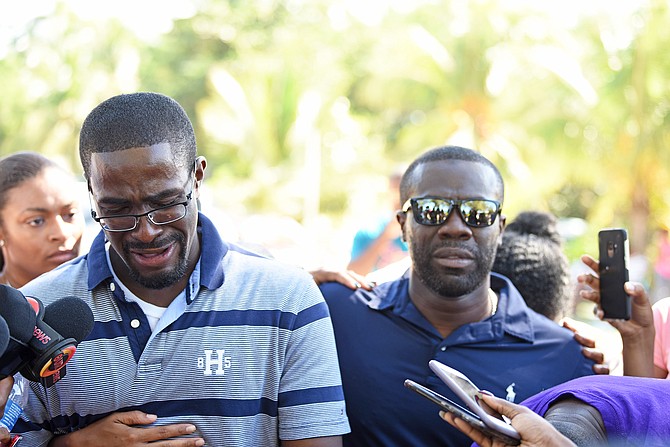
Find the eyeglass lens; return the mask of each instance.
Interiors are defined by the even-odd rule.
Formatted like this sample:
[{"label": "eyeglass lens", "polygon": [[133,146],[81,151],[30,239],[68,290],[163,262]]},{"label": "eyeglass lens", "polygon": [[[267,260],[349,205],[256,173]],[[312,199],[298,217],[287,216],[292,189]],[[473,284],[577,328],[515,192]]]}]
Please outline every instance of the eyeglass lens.
[{"label": "eyeglass lens", "polygon": [[453,207],[457,206],[460,214],[466,224],[472,227],[484,227],[492,225],[495,221],[498,211],[498,206],[496,202],[488,200],[473,200],[453,201],[435,198],[423,198],[421,199],[412,199],[413,205],[413,212],[418,223],[425,225],[440,225],[446,221]]},{"label": "eyeglass lens", "polygon": [[[158,225],[167,224],[178,220],[184,217],[186,213],[186,205],[182,204],[178,204],[154,210],[146,214],[148,218],[153,224]],[[107,229],[117,231],[129,230],[134,228],[140,216],[118,216],[116,217],[108,217],[101,219],[100,223]]]}]

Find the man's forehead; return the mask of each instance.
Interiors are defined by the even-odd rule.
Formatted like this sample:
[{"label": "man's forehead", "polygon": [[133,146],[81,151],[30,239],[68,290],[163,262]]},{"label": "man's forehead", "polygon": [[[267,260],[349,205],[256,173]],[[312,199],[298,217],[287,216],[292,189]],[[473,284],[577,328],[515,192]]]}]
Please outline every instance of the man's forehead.
[{"label": "man's forehead", "polygon": [[441,160],[424,163],[418,166],[413,176],[413,183],[416,189],[437,188],[464,188],[471,191],[479,191],[480,194],[490,193],[500,194],[500,189],[499,180],[494,170],[489,166],[479,162],[460,160]]},{"label": "man's forehead", "polygon": [[150,146],[142,146],[107,152],[95,152],[91,154],[91,165],[92,169],[108,169],[120,166],[132,165],[135,166],[159,164],[167,164],[176,167],[178,160],[171,148],[169,143],[160,143]]}]

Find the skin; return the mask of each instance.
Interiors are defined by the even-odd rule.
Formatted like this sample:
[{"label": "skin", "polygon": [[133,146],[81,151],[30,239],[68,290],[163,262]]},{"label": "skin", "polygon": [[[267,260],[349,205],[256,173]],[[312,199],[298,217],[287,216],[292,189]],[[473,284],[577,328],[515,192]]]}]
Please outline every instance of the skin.
[{"label": "skin", "polygon": [[594,362],[592,369],[595,374],[602,374],[606,375],[610,374],[610,370],[609,365],[605,363],[605,356],[603,351],[596,346],[596,340],[590,336],[579,332],[579,329],[576,325],[576,320],[566,317],[565,317],[559,322],[562,326],[570,330],[574,333],[574,338],[579,344],[583,346],[582,353],[586,358],[591,360]]},{"label": "skin", "polygon": [[[4,413],[5,406],[10,393],[14,382],[12,376],[8,376],[1,380],[0,381],[0,418]],[[6,429],[2,428],[0,431],[0,445],[4,445],[10,442],[10,434]]]},{"label": "skin", "polygon": [[[489,275],[497,247],[501,244],[505,220],[505,216],[499,215],[492,226],[480,228],[473,228],[466,225],[457,211],[453,210],[445,223],[439,226],[427,226],[418,224],[411,214],[399,212],[397,216],[404,237],[408,244],[413,266],[410,273],[409,294],[416,307],[439,332],[445,338],[454,330],[464,324],[483,320],[491,315],[492,310],[488,292],[490,284]],[[429,162],[418,166],[413,176],[415,180],[410,193],[411,197],[435,196],[456,199],[474,198],[491,199],[502,202],[502,193],[494,172],[490,167],[474,162],[455,160]]]},{"label": "skin", "polygon": [[[196,160],[195,176],[190,167],[180,165],[173,155],[169,144],[163,143],[147,147],[138,147],[110,153],[93,154],[91,160],[91,175],[89,180],[94,206],[99,215],[108,216],[116,214],[139,214],[162,205],[183,201],[192,188],[193,195],[184,218],[173,223],[159,226],[151,224],[147,218],[141,218],[136,228],[127,232],[106,232],[111,245],[110,256],[115,272],[129,289],[144,300],[158,306],[167,307],[185,287],[200,255],[200,243],[197,231],[197,212],[196,203],[207,162],[202,156]],[[204,438],[177,438],[192,433],[197,429],[194,424],[174,424],[162,426],[151,426],[158,416],[136,411],[114,413],[83,429],[53,439],[49,445],[53,447],[75,446],[80,447],[130,447],[151,445],[151,447],[192,447],[204,445]],[[341,447],[340,436],[281,442],[283,446],[294,447]],[[180,264],[185,264],[185,274],[172,275],[181,269]],[[154,286],[164,279],[160,289]],[[164,280],[173,277],[177,279]]]},{"label": "skin", "polygon": [[[125,285],[134,293],[153,305],[165,307],[184,289],[200,255],[200,243],[197,233],[197,213],[196,202],[206,167],[206,160],[200,156],[197,162],[194,176],[190,167],[182,166],[173,155],[169,143],[162,143],[148,147],[132,148],[115,152],[93,154],[91,158],[91,175],[89,181],[95,208],[99,215],[106,216],[118,214],[139,214],[157,207],[186,200],[186,195],[192,190],[192,198],[187,207],[187,213],[184,218],[170,224],[157,226],[150,223],[146,217],[141,219],[133,231],[106,233],[111,245],[110,258],[115,271]],[[180,264],[184,264],[182,275],[174,275]],[[156,282],[158,287],[149,284]]]},{"label": "skin", "polygon": [[[624,375],[646,377],[657,377],[659,367],[654,367],[653,358],[653,351],[655,332],[653,321],[653,314],[647,294],[642,284],[627,281],[624,285],[626,293],[632,297],[630,320],[606,320],[617,329],[622,338]],[[580,274],[577,279],[579,283],[588,286],[588,289],[579,291],[581,297],[596,304],[596,315],[603,320],[603,312],[600,306],[599,279],[597,274]],[[581,260],[596,273],[600,263],[590,256],[584,255]],[[664,374],[661,378],[666,378]]]},{"label": "skin", "polygon": [[7,204],[0,212],[2,223],[0,227],[0,237],[5,243],[1,250],[6,263],[0,276],[0,282],[7,283],[17,289],[38,276],[79,255],[80,245],[84,229],[84,220],[79,208],[75,181],[65,172],[55,167],[47,167],[35,177],[27,180],[7,192]]},{"label": "skin", "polygon": [[[195,205],[206,166],[206,160],[201,157],[196,161],[195,176],[189,167],[179,165],[168,143],[163,143],[147,147],[137,147],[115,152],[93,154],[91,158],[91,173],[89,181],[94,208],[101,216],[129,213],[138,214],[159,206],[182,201],[192,188],[193,193],[185,218],[170,224],[157,226],[150,223],[146,217],[140,219],[134,231],[105,233],[111,244],[110,256],[115,272],[132,292],[146,301],[166,308],[185,287],[199,257],[200,243],[197,233],[197,209]],[[137,411],[114,413],[81,430],[53,438],[49,445],[53,447],[76,446],[142,446],[151,443],[152,447],[192,447],[204,445],[203,438],[174,438],[195,432],[194,424],[175,424],[163,426],[140,427],[155,422],[156,416]],[[181,258],[186,265],[186,272],[179,280],[165,283],[161,289],[148,288],[145,281],[170,274],[176,270]]]},{"label": "skin", "polygon": [[351,270],[338,271],[332,270],[321,269],[317,270],[309,271],[317,285],[328,282],[337,282],[346,286],[353,290],[360,288],[367,290],[372,290],[374,284],[368,282],[365,277]]},{"label": "skin", "polygon": [[[511,424],[521,436],[521,447],[575,447],[574,443],[557,431],[551,424],[529,409],[483,393],[479,396],[485,403],[495,411],[511,419]],[[502,447],[508,445],[500,441],[488,437],[461,419],[456,417],[449,413],[440,412],[440,416],[447,422],[461,431],[482,447]]]}]

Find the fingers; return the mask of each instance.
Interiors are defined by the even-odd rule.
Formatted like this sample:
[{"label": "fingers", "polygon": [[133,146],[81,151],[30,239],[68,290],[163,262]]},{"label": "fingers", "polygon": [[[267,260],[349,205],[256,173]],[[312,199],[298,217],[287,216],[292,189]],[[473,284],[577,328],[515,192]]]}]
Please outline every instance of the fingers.
[{"label": "fingers", "polygon": [[157,420],[157,416],[153,414],[148,414],[144,412],[137,410],[132,411],[114,413],[110,416],[115,422],[130,426],[135,425],[148,425],[153,423]]},{"label": "fingers", "polygon": [[[581,345],[585,348],[592,348],[590,349],[596,348],[596,344],[595,340],[591,338],[580,333],[575,333],[574,335],[574,339]],[[585,354],[586,358],[591,358],[590,356]],[[594,353],[596,352],[591,350],[588,352]],[[599,353],[602,355],[602,352]]]},{"label": "fingers", "polygon": [[636,282],[627,282],[624,284],[624,288],[627,294],[631,296],[634,304],[640,305],[644,307],[651,306],[645,287],[641,284]]},{"label": "fingers", "polygon": [[355,283],[357,283],[359,288],[366,290],[372,290],[375,284],[367,280],[366,277],[357,273],[352,270],[346,270],[345,275],[353,279]]},{"label": "fingers", "polygon": [[595,272],[599,272],[599,262],[592,257],[593,256],[587,255],[586,254],[581,256],[581,261]]},{"label": "fingers", "polygon": [[0,381],[0,416],[4,415],[4,409],[14,383],[13,376],[8,376],[1,380]]},{"label": "fingers", "polygon": [[600,350],[596,348],[583,348],[582,350],[582,354],[587,358],[595,362],[600,364],[604,363],[604,359],[605,357],[604,353]]},{"label": "fingers", "polygon": [[494,411],[511,419],[522,413],[531,411],[526,408],[496,397],[486,392],[477,393],[483,401]]},{"label": "fingers", "polygon": [[4,427],[0,427],[0,446],[4,446],[9,444],[11,440],[11,436],[8,430]]},{"label": "fingers", "polygon": [[492,440],[474,427],[461,419],[448,412],[440,411],[440,416],[451,425],[469,437],[478,444],[483,447],[488,447],[492,446]]},{"label": "fingers", "polygon": [[[196,427],[191,424],[172,424],[170,425],[160,426],[145,428],[145,432],[142,437],[152,444],[152,446],[161,447],[200,447],[205,444],[203,438],[190,438],[172,439],[191,434],[196,431]],[[160,442],[156,441],[163,440]]]},{"label": "fingers", "polygon": [[[581,345],[586,348],[596,348],[596,343],[594,339],[583,334],[578,332],[576,328],[568,326],[564,322],[564,326],[574,332],[573,338]],[[586,356],[589,358],[591,357]]]},{"label": "fingers", "polygon": [[353,290],[360,288],[371,291],[374,285],[367,281],[365,277],[351,270],[341,271],[318,269],[320,270],[309,271],[315,282],[319,285],[326,282],[337,282],[346,286]]},{"label": "fingers", "polygon": [[594,374],[599,375],[609,375],[610,373],[610,368],[607,364],[601,363],[599,364],[594,364],[592,367]]}]

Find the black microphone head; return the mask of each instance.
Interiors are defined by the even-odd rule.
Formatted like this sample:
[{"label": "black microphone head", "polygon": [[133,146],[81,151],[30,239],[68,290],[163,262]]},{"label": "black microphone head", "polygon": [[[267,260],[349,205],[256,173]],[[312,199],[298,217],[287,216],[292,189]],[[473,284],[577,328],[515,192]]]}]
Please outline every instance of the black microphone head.
[{"label": "black microphone head", "polygon": [[89,306],[82,300],[78,298],[70,296],[59,299],[46,306],[44,312],[43,321],[64,338],[73,338],[78,344],[89,335],[93,328],[94,324],[94,316]]},{"label": "black microphone head", "polygon": [[0,284],[0,314],[4,319],[8,327],[10,335],[14,338],[24,343],[28,343],[33,336],[33,332],[36,324],[36,314],[32,307],[21,292],[4,284]]},{"label": "black microphone head", "polygon": [[8,326],[4,319],[5,318],[0,317],[0,357],[4,354],[9,342],[9,337],[10,335]]}]

